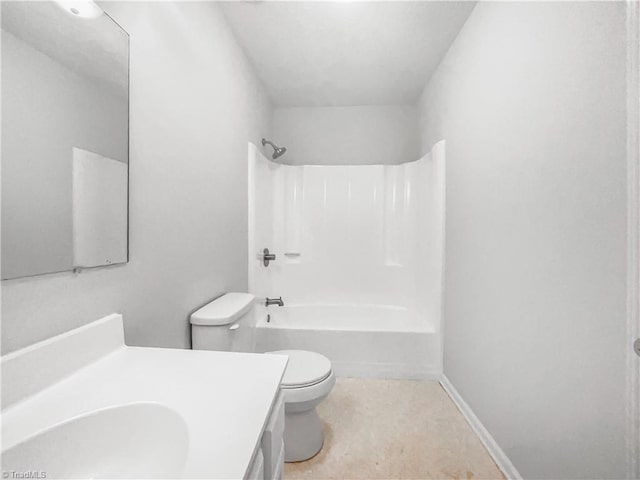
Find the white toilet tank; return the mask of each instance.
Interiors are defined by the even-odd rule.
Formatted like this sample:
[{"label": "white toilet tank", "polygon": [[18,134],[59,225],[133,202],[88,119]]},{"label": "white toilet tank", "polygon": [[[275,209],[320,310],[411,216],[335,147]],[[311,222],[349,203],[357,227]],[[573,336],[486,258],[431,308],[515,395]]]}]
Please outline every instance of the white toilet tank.
[{"label": "white toilet tank", "polygon": [[192,314],[190,318],[192,337],[192,350],[208,350],[246,352],[253,352],[255,345],[255,334],[256,318],[254,308],[255,297],[249,293],[226,293],[204,306]]}]

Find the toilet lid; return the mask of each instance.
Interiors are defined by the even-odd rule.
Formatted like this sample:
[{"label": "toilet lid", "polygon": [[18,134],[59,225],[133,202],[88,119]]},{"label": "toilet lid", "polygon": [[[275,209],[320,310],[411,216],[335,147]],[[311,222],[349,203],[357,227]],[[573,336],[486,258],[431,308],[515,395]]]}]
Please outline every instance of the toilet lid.
[{"label": "toilet lid", "polygon": [[289,359],[281,384],[282,387],[301,387],[315,384],[327,378],[331,372],[331,363],[329,359],[322,355],[314,352],[299,350],[281,350],[268,353],[274,354],[287,355]]}]

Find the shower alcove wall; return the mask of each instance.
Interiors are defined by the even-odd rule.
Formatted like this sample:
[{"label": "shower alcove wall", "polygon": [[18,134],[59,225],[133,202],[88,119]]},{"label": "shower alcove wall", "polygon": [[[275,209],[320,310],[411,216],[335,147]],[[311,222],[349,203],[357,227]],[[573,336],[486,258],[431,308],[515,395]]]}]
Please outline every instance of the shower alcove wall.
[{"label": "shower alcove wall", "polygon": [[[285,307],[267,306],[259,302],[255,349],[260,352],[283,349],[305,349],[322,353],[331,359],[336,374],[344,376],[399,378],[429,378],[442,372],[442,335],[441,309],[444,236],[444,141],[440,141],[430,153],[415,161],[398,165],[319,166],[313,165],[292,166],[276,163],[266,158],[253,144],[249,144],[249,266],[249,290],[259,298],[283,296]],[[262,266],[262,251],[266,247],[278,258],[267,267]]]}]

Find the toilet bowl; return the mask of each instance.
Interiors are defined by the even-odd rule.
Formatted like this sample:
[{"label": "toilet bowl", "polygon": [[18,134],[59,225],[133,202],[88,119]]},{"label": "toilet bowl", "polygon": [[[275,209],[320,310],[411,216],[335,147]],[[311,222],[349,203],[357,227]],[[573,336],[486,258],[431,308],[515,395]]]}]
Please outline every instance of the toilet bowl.
[{"label": "toilet bowl", "polygon": [[[282,350],[265,353],[269,354],[287,355],[289,359],[281,384],[285,405],[284,457],[286,462],[294,462],[306,460],[317,454],[323,446],[324,437],[321,422],[316,412],[316,407],[331,391],[335,383],[335,378],[329,359],[318,353],[301,350]],[[246,293],[228,293],[207,304],[192,314],[190,318],[192,334],[192,349],[197,350],[209,350],[249,352],[253,350],[252,333],[255,329],[254,296]]]},{"label": "toilet bowl", "polygon": [[266,353],[288,356],[289,360],[281,384],[285,405],[285,430],[284,434],[285,456],[285,462],[297,462],[306,460],[314,456],[321,450],[324,440],[322,425],[315,408],[326,398],[335,384],[335,377],[329,359],[318,353],[301,350],[281,350]]}]

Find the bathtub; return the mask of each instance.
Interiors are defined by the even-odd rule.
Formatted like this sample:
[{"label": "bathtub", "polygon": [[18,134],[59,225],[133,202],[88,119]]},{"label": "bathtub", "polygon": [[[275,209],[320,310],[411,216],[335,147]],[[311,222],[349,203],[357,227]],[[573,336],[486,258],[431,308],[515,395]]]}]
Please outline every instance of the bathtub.
[{"label": "bathtub", "polygon": [[406,308],[388,305],[313,304],[297,304],[281,307],[264,307],[259,311],[256,330],[256,352],[290,349],[302,349],[318,352],[328,357],[332,362],[334,372],[339,376],[386,378],[436,378],[441,370],[441,350],[440,337],[427,319]]}]

